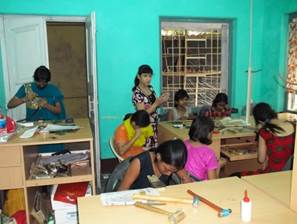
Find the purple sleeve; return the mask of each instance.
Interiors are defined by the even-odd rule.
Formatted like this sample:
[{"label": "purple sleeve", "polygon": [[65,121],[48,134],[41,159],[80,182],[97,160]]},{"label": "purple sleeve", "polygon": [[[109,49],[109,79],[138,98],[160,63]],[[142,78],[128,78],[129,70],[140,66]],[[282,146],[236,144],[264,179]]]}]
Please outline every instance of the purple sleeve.
[{"label": "purple sleeve", "polygon": [[215,154],[210,148],[208,159],[207,166],[207,170],[212,170],[217,169],[219,165]]}]

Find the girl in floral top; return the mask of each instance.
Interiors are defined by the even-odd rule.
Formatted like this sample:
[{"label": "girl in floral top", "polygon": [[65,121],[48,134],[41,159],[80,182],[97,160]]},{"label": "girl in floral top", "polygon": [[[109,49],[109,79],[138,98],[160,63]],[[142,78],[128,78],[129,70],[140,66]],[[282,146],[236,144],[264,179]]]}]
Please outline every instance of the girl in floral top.
[{"label": "girl in floral top", "polygon": [[158,119],[158,115],[156,111],[160,105],[168,100],[169,96],[168,94],[163,94],[159,97],[156,97],[156,94],[151,85],[151,81],[153,72],[152,68],[148,65],[141,65],[138,69],[138,71],[134,81],[134,86],[132,90],[133,92],[132,101],[137,111],[138,110],[146,110],[150,115],[150,120],[154,130],[154,136],[148,139],[145,146],[148,148],[157,147],[157,131]]}]

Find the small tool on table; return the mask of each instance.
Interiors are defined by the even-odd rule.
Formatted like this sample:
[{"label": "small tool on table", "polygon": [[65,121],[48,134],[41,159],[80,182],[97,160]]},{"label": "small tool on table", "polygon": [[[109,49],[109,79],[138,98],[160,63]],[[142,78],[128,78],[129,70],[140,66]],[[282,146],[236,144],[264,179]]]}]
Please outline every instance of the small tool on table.
[{"label": "small tool on table", "polygon": [[204,203],[215,210],[216,211],[218,212],[218,216],[220,217],[224,217],[229,216],[232,212],[232,210],[230,209],[224,209],[213,203],[201,196],[200,196],[192,191],[191,190],[187,190],[187,193],[191,195],[195,198],[195,197],[197,198],[198,197],[200,201]]},{"label": "small tool on table", "polygon": [[178,203],[193,204],[193,200],[181,198],[167,197],[152,195],[148,195],[134,194],[132,197],[134,201],[141,200],[146,200],[158,202],[165,202],[170,203],[170,202],[174,203]]},{"label": "small tool on table", "polygon": [[135,202],[134,206],[144,209],[154,212],[156,212],[160,214],[164,214],[168,216],[168,220],[170,224],[176,224],[178,223],[185,218],[185,214],[182,210],[178,210],[174,212],[170,212],[159,208],[139,202]]}]

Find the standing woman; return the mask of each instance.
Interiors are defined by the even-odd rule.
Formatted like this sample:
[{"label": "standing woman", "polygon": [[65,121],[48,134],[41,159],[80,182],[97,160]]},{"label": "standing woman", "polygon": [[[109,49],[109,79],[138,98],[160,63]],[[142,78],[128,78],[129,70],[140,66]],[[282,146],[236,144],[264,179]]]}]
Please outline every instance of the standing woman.
[{"label": "standing woman", "polygon": [[265,103],[259,103],[254,107],[253,112],[254,119],[256,124],[259,129],[258,134],[259,138],[258,153],[258,158],[259,162],[263,164],[263,172],[270,172],[281,171],[290,157],[292,156],[294,147],[294,128],[292,124],[286,121],[278,119],[275,111],[271,108],[269,104]]},{"label": "standing woman", "polygon": [[147,139],[145,146],[149,148],[157,147],[157,131],[158,119],[158,115],[156,111],[160,105],[168,100],[169,96],[168,94],[163,94],[158,98],[156,94],[151,85],[151,81],[153,72],[152,68],[148,65],[144,64],[146,65],[141,65],[138,69],[138,71],[134,81],[134,86],[132,90],[133,92],[132,101],[137,111],[138,110],[145,110],[149,113],[150,117],[150,121],[152,125],[154,132],[154,136]]}]

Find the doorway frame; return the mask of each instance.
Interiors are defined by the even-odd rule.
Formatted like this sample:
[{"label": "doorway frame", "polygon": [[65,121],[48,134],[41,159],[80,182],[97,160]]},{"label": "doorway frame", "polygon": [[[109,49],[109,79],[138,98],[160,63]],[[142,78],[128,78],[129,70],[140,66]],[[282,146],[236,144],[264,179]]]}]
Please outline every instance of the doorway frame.
[{"label": "doorway frame", "polygon": [[[100,146],[99,118],[98,88],[97,73],[97,62],[96,51],[97,47],[96,42],[96,37],[94,41],[95,43],[95,49],[94,56],[96,57],[95,64],[95,68],[88,68],[89,60],[93,60],[88,57],[88,51],[91,51],[93,49],[88,49],[89,46],[88,41],[86,29],[85,28],[86,41],[85,39],[86,53],[87,81],[87,85],[89,88],[90,76],[92,74],[92,91],[94,94],[93,105],[97,108],[93,108],[94,112],[98,113],[94,115],[94,119],[91,118],[90,113],[90,98],[88,92],[88,117],[94,125],[93,136],[95,159],[94,164],[95,162],[96,183],[97,191],[101,189],[101,169]],[[3,21],[5,16],[29,16],[44,17],[45,23],[50,22],[80,23],[84,23],[86,28],[87,21],[91,17],[95,31],[95,35],[97,31],[96,24],[96,19],[95,12],[91,12],[88,16],[71,16],[45,15],[41,15],[25,14],[27,15],[19,14],[0,14],[0,41],[1,55],[3,76],[5,97],[5,106],[10,99],[10,93],[9,91],[10,87],[8,75],[8,66],[7,61],[5,40],[4,33],[4,25]],[[48,59],[50,57],[47,55]]]}]

